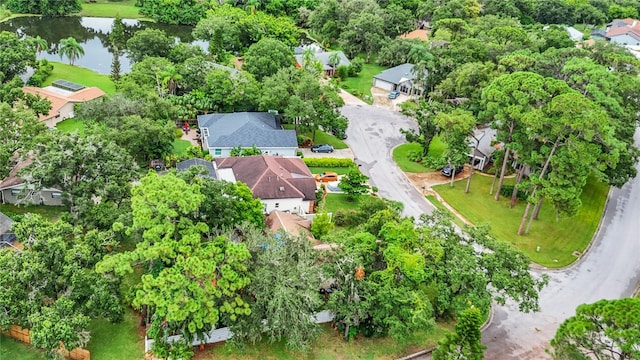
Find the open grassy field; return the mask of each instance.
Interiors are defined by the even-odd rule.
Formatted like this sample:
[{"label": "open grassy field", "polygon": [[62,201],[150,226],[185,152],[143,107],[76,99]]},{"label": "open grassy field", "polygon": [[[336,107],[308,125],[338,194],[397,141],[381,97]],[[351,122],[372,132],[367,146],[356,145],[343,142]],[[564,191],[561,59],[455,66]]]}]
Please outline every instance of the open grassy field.
[{"label": "open grassy field", "polygon": [[376,64],[374,59],[372,58],[369,64],[364,64],[361,73],[356,77],[348,77],[347,79],[343,79],[340,86],[344,88],[350,93],[362,99],[371,105],[373,101],[371,91],[371,89],[373,82],[373,77],[387,68]]},{"label": "open grassy field", "polygon": [[[392,156],[395,163],[399,166],[402,171],[413,173],[430,172],[438,169],[433,169],[422,164],[409,160],[408,155],[410,151],[422,151],[422,146],[417,143],[406,143],[394,148]],[[428,157],[434,159],[439,158],[444,152],[446,150],[446,146],[437,135],[430,143]]]},{"label": "open grassy field", "polygon": [[139,8],[135,6],[136,0],[122,0],[118,1],[102,0],[96,0],[93,2],[85,1],[81,2],[82,10],[78,15],[80,16],[95,17],[109,17],[114,18],[118,16],[125,19],[149,19],[139,13]]},{"label": "open grassy field", "polygon": [[327,324],[323,325],[321,334],[312,345],[308,351],[293,351],[287,350],[283,342],[270,343],[265,341],[252,346],[248,345],[239,349],[221,344],[213,347],[207,357],[202,355],[201,359],[247,360],[256,359],[270,359],[287,360],[310,359],[326,360],[335,359],[395,359],[437,345],[437,341],[452,330],[453,324],[438,324],[435,330],[430,333],[416,334],[416,339],[405,344],[389,337],[383,338],[357,338],[350,342],[344,341],[339,334]]},{"label": "open grassy field", "polygon": [[90,87],[94,86],[99,88],[108,94],[113,94],[115,91],[115,85],[111,80],[108,75],[100,74],[89,69],[77,66],[72,66],[65,63],[50,61],[53,66],[53,71],[43,84],[43,87],[51,85],[52,82],[59,79],[63,79],[75,83]]},{"label": "open grassy field", "polygon": [[[474,175],[469,194],[464,193],[466,179],[455,182],[452,188],[448,184],[436,186],[432,188],[439,193],[443,199],[470,221],[475,224],[489,223],[492,231],[498,239],[509,242],[526,254],[531,260],[541,265],[555,268],[569,265],[577,259],[577,254],[584,252],[593,237],[602,216],[609,188],[606,184],[600,182],[593,177],[589,179],[581,196],[582,206],[579,210],[577,215],[569,218],[562,218],[557,221],[555,211],[550,204],[543,204],[539,219],[534,221],[528,234],[517,236],[517,230],[526,205],[521,202],[512,209],[509,208],[510,198],[501,197],[501,201],[495,202],[489,192],[492,180],[491,176]],[[504,184],[513,184],[513,179],[506,179]]]},{"label": "open grassy field", "polygon": [[109,360],[134,359],[142,359],[144,352],[144,339],[138,332],[139,321],[133,310],[127,308],[123,322],[115,324],[110,323],[104,319],[93,320],[89,327],[91,334],[91,339],[86,348],[90,351],[92,359]]}]

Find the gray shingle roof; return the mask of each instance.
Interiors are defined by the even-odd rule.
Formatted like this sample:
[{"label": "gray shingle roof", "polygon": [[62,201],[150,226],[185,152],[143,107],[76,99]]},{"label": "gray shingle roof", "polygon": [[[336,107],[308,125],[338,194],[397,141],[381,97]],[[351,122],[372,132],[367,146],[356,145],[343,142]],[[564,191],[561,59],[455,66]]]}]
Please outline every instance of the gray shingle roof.
[{"label": "gray shingle roof", "polygon": [[406,63],[383,71],[379,74],[374,76],[374,78],[391,83],[398,85],[401,81],[403,79],[411,80],[415,78],[413,71],[414,65],[409,63]]},{"label": "gray shingle roof", "polygon": [[3,234],[9,231],[13,223],[13,220],[7,216],[2,213],[0,213],[0,234]]},{"label": "gray shingle roof", "polygon": [[211,178],[216,179],[216,175],[214,166],[213,162],[202,159],[196,158],[185,160],[176,164],[177,171],[187,171],[190,167],[197,166],[204,166],[209,172],[205,175]]},{"label": "gray shingle roof", "polygon": [[[317,52],[313,54],[323,65],[323,70],[331,70],[333,69],[331,65],[329,60],[331,56],[334,52]],[[348,59],[342,51],[337,51],[340,61],[337,66],[350,66],[351,64]],[[303,65],[304,55],[300,54],[295,56],[296,60],[298,64]]]},{"label": "gray shingle roof", "polygon": [[241,112],[239,113],[210,114],[198,116],[198,125],[200,129],[208,129],[207,145],[211,148],[216,147],[234,147],[236,146],[247,147],[257,146],[258,148],[263,147],[297,147],[297,142],[295,130],[283,130],[278,128],[274,114],[269,113],[249,112]]}]

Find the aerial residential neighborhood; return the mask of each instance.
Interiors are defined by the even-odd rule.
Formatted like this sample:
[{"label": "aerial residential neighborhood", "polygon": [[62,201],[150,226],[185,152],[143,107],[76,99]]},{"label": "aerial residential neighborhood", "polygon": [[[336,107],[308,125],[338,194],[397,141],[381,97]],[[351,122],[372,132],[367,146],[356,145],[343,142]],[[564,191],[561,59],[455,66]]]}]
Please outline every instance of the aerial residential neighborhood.
[{"label": "aerial residential neighborhood", "polygon": [[325,0],[250,1],[72,0],[46,1],[0,0],[0,360],[66,359],[640,359],[640,270],[638,150],[640,102],[640,1],[503,0]]}]

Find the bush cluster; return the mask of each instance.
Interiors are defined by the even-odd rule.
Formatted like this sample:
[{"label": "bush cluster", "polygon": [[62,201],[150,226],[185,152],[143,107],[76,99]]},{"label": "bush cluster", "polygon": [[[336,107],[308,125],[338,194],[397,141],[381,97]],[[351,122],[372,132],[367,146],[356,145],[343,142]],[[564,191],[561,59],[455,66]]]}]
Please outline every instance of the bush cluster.
[{"label": "bush cluster", "polygon": [[303,160],[308,167],[351,167],[355,166],[354,162],[350,159],[346,158],[304,158]]},{"label": "bush cluster", "polygon": [[30,78],[26,84],[30,86],[41,87],[44,82],[49,76],[53,70],[53,66],[45,59],[39,60],[38,68],[35,72]]},{"label": "bush cluster", "polygon": [[[511,185],[503,185],[500,191],[500,195],[507,197],[511,197],[515,186]],[[528,197],[528,192],[524,191],[518,191],[516,198],[520,201],[526,201]]]}]

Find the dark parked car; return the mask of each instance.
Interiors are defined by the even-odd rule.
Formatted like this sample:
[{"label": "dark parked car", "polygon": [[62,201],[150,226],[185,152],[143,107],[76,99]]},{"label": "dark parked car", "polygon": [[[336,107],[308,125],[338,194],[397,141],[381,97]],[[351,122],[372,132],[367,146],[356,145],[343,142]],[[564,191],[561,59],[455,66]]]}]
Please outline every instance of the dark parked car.
[{"label": "dark parked car", "polygon": [[[454,166],[450,164],[447,164],[441,171],[441,173],[443,176],[450,177],[452,176],[452,173],[454,169]],[[463,165],[462,165],[455,168],[455,174],[461,173],[464,167]]]},{"label": "dark parked car", "polygon": [[334,150],[333,146],[332,146],[328,144],[318,144],[320,145],[315,145],[311,147],[311,151],[313,152],[326,153],[332,153]]}]

